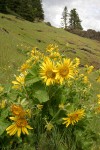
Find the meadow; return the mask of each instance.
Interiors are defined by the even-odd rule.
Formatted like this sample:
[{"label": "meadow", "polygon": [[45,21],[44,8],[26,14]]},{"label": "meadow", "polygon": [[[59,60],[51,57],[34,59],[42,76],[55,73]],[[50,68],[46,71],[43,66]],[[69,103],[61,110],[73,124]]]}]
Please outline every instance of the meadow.
[{"label": "meadow", "polygon": [[63,30],[50,26],[43,22],[33,23],[15,17],[15,16],[0,14],[0,68],[0,120],[0,149],[5,150],[19,150],[23,149],[38,150],[100,150],[100,125],[99,127],[100,119],[100,67],[100,42],[98,41],[83,38]]},{"label": "meadow", "polygon": [[80,37],[58,28],[48,26],[44,23],[39,22],[37,23],[32,23],[25,20],[19,19],[14,16],[0,14],[0,65],[0,83],[5,83],[3,84],[9,83],[14,76],[17,72],[16,72],[19,66],[23,63],[26,58],[26,53],[32,49],[33,47],[37,47],[42,51],[46,48],[48,44],[52,44],[56,43],[59,47],[61,52],[65,54],[68,57],[74,58],[76,57],[81,58],[81,64],[82,66],[86,64],[92,65],[96,68],[99,68],[100,64],[100,42],[93,40],[92,40],[85,38]]}]

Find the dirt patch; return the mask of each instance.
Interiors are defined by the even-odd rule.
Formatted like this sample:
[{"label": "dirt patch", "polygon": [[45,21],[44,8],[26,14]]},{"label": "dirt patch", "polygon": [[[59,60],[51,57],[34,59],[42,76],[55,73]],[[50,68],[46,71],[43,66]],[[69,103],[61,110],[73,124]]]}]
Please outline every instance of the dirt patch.
[{"label": "dirt patch", "polygon": [[8,35],[9,33],[9,31],[8,30],[4,28],[0,28],[0,30],[7,33]]},{"label": "dirt patch", "polygon": [[36,30],[39,32],[44,32],[41,30]]},{"label": "dirt patch", "polygon": [[79,49],[86,52],[87,52],[91,54],[96,54],[90,50],[92,49],[84,48],[85,47]]}]

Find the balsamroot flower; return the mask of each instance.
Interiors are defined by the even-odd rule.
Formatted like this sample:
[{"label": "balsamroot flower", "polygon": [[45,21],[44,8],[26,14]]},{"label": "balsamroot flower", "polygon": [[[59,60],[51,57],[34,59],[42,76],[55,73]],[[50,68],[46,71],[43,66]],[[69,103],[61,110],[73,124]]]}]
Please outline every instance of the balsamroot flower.
[{"label": "balsamroot flower", "polygon": [[74,66],[73,66],[71,61],[69,60],[71,59],[63,59],[63,62],[59,63],[58,62],[57,68],[55,72],[56,72],[56,79],[59,80],[60,84],[62,84],[64,80],[69,78],[73,78],[74,74],[73,69],[74,71]]},{"label": "balsamroot flower", "polygon": [[24,75],[21,75],[17,77],[16,75],[16,81],[12,81],[13,85],[13,87],[11,88],[17,89],[21,89],[21,85],[22,87],[25,83],[25,76]]},{"label": "balsamroot flower", "polygon": [[25,73],[27,69],[31,68],[30,67],[28,63],[24,63],[22,66],[21,65],[20,72]]},{"label": "balsamroot flower", "polygon": [[40,71],[40,75],[42,79],[43,79],[47,86],[48,86],[54,83],[55,81],[56,73],[54,72],[55,68],[54,63],[48,58],[46,62],[43,62],[41,66],[39,67],[41,68]]},{"label": "balsamroot flower", "polygon": [[15,122],[6,129],[8,135],[9,134],[11,136],[15,135],[17,132],[17,136],[20,137],[21,135],[21,133],[26,134],[28,135],[29,133],[27,129],[33,129],[33,128],[29,126],[26,119],[25,118],[11,117],[9,118]]},{"label": "balsamroot flower", "polygon": [[77,122],[82,118],[83,118],[85,114],[84,113],[84,109],[78,109],[78,110],[74,112],[67,115],[69,117],[63,118],[64,122],[63,124],[67,124],[66,125],[67,128],[71,123],[73,125]]},{"label": "balsamroot flower", "polygon": [[53,51],[58,51],[58,47],[55,43],[55,45],[53,44],[49,44],[47,48],[46,47],[46,51],[51,53]]},{"label": "balsamroot flower", "polygon": [[91,66],[85,65],[86,69],[86,71],[89,75],[91,73],[94,68],[95,67]]},{"label": "balsamroot flower", "polygon": [[12,81],[13,84],[19,84],[24,85],[24,83],[25,77],[20,75],[19,77],[16,77],[16,81]]},{"label": "balsamroot flower", "polygon": [[26,113],[20,105],[15,105],[15,104],[11,106],[11,110],[14,115],[20,117],[20,118],[24,117]]}]

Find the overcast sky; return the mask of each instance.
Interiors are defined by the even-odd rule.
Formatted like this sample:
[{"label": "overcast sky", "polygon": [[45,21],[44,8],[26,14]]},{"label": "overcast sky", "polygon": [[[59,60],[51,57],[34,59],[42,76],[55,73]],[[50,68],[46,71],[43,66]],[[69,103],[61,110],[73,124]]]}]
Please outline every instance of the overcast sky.
[{"label": "overcast sky", "polygon": [[100,0],[42,0],[43,7],[45,16],[45,21],[51,22],[52,25],[57,27],[61,27],[61,19],[63,10],[66,5],[68,9],[68,11],[69,13],[71,9],[76,8],[80,18],[82,21],[82,26],[84,29],[85,30],[90,29],[94,29],[98,31],[100,31]]}]

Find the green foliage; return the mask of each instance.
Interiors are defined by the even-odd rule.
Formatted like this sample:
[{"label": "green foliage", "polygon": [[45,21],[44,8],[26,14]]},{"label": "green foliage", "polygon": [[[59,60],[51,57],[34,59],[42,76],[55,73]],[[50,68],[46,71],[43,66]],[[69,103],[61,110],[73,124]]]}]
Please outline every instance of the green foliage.
[{"label": "green foliage", "polygon": [[5,1],[1,1],[0,4],[0,12],[5,13],[11,13],[9,14],[17,15],[17,14],[23,18],[25,19],[33,22],[35,19],[42,20],[44,19],[44,13],[42,7],[41,1],[39,0],[9,0],[11,1],[7,0]]},{"label": "green foliage", "polygon": [[[0,117],[1,115],[0,122],[1,122],[0,127],[0,143],[1,149],[13,149],[17,150],[23,149],[27,150],[29,148],[35,150],[48,150],[48,149],[52,150],[56,149],[57,150],[87,150],[97,146],[100,140],[100,136],[96,128],[100,129],[98,124],[100,120],[99,121],[100,110],[98,111],[99,106],[97,97],[95,95],[95,104],[92,100],[94,87],[89,80],[90,74],[92,72],[93,66],[87,66],[81,70],[78,66],[79,64],[79,60],[78,58],[71,60],[70,64],[67,69],[69,68],[69,72],[73,78],[64,78],[63,83],[58,77],[58,81],[56,76],[52,76],[56,79],[54,84],[51,79],[50,85],[47,86],[47,80],[50,76],[49,77],[46,71],[45,75],[45,70],[47,71],[50,66],[49,61],[49,59],[56,64],[56,68],[58,64],[58,62],[63,64],[64,55],[58,55],[53,58],[50,57],[54,52],[58,50],[57,46],[51,44],[47,48],[45,53],[41,53],[35,48],[29,53],[29,57],[26,61],[24,65],[24,72],[22,65],[20,69],[20,76],[16,76],[16,81],[13,81],[13,87],[9,88],[4,89],[4,88],[0,86]],[[16,133],[12,137],[8,134],[14,131],[9,131],[7,135],[6,128],[11,125],[15,123],[20,129],[19,122],[12,120],[12,121],[8,118],[12,116],[17,118],[17,119],[27,120],[28,124],[33,128],[27,136],[25,131],[23,136],[23,130],[21,130],[21,136],[17,138]],[[99,71],[94,72],[98,77]],[[69,59],[65,58],[66,62],[69,62]],[[57,72],[57,68],[53,71]],[[41,69],[43,69],[41,74],[40,75]],[[23,111],[24,113],[25,116],[23,118]],[[67,119],[65,124],[64,122],[66,118]],[[22,126],[27,125],[23,123]],[[66,70],[66,64],[64,68]],[[70,68],[72,64],[73,68]],[[45,65],[48,61],[47,66]],[[95,123],[95,128],[94,125],[94,121]]]},{"label": "green foliage", "polygon": [[0,0],[0,12],[5,13],[7,13],[6,6],[7,8],[7,0]]}]

